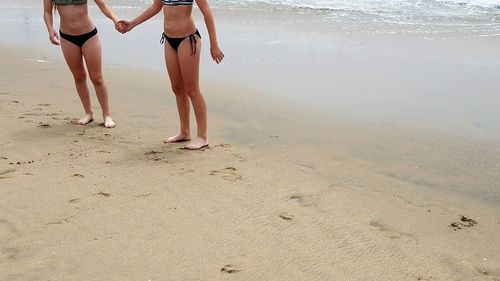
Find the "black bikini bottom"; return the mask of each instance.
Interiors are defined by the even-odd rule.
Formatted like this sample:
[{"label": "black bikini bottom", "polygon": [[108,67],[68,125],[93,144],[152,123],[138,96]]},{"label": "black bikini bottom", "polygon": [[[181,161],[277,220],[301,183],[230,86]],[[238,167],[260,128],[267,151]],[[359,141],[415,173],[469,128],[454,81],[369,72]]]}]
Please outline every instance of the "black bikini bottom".
[{"label": "black bikini bottom", "polygon": [[189,38],[191,46],[192,52],[191,56],[192,55],[196,54],[196,48],[197,40],[195,36],[196,35],[200,38],[202,37],[201,36],[198,30],[197,28],[196,30],[193,34],[183,37],[179,38],[175,38],[169,37],[164,33],[162,33],[162,37],[159,44],[163,44],[166,40],[172,48],[176,51],[181,43],[182,43],[184,39]]},{"label": "black bikini bottom", "polygon": [[97,34],[97,28],[93,28],[95,29],[87,33],[80,35],[69,35],[59,31],[60,37],[80,47],[82,47],[84,43]]}]

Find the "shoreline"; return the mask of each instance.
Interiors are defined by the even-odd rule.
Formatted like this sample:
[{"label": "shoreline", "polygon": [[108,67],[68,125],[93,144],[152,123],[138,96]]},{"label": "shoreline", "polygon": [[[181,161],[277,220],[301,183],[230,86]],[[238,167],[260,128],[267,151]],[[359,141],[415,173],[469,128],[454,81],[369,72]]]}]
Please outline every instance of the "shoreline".
[{"label": "shoreline", "polygon": [[211,148],[197,153],[180,150],[181,145],[164,145],[161,140],[177,128],[177,113],[166,76],[136,69],[105,67],[105,78],[110,89],[110,104],[117,127],[111,130],[99,127],[100,118],[90,126],[75,126],[69,122],[82,111],[67,68],[60,56],[47,56],[48,64],[27,59],[40,59],[39,52],[32,49],[8,48],[2,45],[1,64],[10,66],[0,70],[1,157],[0,162],[0,262],[0,280],[123,280],[124,275],[133,280],[331,280],[494,280],[500,278],[500,251],[494,245],[499,245],[500,213],[497,201],[486,204],[482,198],[470,194],[479,191],[491,197],[498,181],[500,147],[490,143],[486,146],[456,137],[387,124],[381,126],[339,118],[328,118],[292,102],[241,88],[205,81],[203,85],[209,108]]}]

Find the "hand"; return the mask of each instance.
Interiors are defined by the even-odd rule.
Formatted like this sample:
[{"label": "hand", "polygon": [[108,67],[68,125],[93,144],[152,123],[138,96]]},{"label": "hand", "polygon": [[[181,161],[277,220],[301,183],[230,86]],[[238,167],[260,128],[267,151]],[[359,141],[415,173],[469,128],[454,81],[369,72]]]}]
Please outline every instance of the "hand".
[{"label": "hand", "polygon": [[60,40],[59,35],[56,31],[52,29],[52,30],[49,31],[49,38],[50,42],[54,45],[60,45]]},{"label": "hand", "polygon": [[214,61],[218,64],[223,61],[224,56],[223,52],[220,50],[218,46],[212,46],[210,49],[211,55]]},{"label": "hand", "polygon": [[121,30],[121,25],[120,23],[121,19],[113,19],[113,21],[115,29],[116,30],[121,33],[123,33],[119,30]]},{"label": "hand", "polygon": [[128,20],[119,20],[115,25],[115,29],[121,33],[123,34],[133,29],[131,22]]}]

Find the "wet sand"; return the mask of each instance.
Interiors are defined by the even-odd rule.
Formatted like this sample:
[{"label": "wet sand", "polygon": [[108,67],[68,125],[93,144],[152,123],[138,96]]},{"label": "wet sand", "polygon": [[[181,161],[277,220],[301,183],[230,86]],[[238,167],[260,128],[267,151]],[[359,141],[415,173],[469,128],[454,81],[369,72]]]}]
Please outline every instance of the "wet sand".
[{"label": "wet sand", "polygon": [[262,94],[238,85],[204,82],[203,87],[209,107],[211,148],[195,152],[182,150],[182,144],[165,145],[162,140],[176,131],[178,122],[174,99],[165,75],[129,68],[105,67],[105,78],[110,89],[113,116],[118,125],[112,130],[102,128],[99,108],[95,107],[96,121],[88,126],[78,126],[71,123],[82,111],[67,68],[59,55],[49,55],[32,50],[1,46],[0,71],[0,280],[387,280],[500,280],[500,217],[498,185],[500,181],[500,145],[492,141],[467,138],[389,123],[363,122],[325,115],[293,102]]}]

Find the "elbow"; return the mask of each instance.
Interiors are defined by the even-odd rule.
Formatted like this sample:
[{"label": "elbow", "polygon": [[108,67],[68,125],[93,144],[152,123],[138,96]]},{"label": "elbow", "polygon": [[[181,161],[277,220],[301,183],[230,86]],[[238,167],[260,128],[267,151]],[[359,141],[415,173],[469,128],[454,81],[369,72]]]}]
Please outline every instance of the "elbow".
[{"label": "elbow", "polygon": [[160,1],[158,1],[154,3],[153,2],[152,9],[154,12],[156,14],[161,11],[163,7],[163,3]]}]

